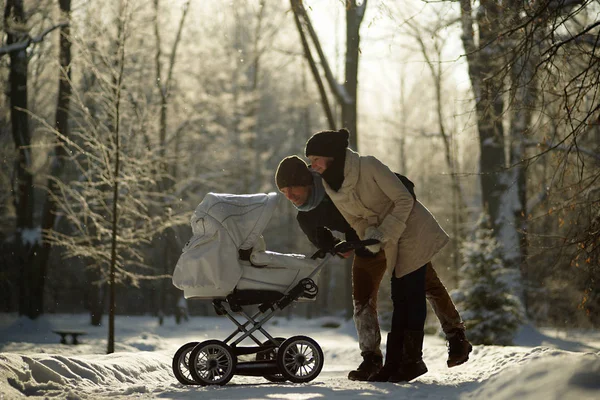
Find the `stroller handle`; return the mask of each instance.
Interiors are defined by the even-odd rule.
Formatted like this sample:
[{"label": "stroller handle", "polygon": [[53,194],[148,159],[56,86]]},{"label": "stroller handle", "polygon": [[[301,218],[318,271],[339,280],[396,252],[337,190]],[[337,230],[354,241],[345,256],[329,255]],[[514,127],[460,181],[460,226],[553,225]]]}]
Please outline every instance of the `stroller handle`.
[{"label": "stroller handle", "polygon": [[367,240],[351,241],[352,242],[343,241],[339,243],[334,247],[333,252],[336,253],[345,253],[349,251],[380,243],[378,239],[365,239]]},{"label": "stroller handle", "polygon": [[321,249],[317,250],[311,257],[311,259],[323,258],[325,255],[329,254],[333,255],[346,253],[353,250],[366,247],[366,246],[373,245],[380,243],[378,239],[365,239],[367,240],[349,241],[342,241],[329,250]]},{"label": "stroller handle", "polygon": [[360,241],[353,241],[349,242],[343,241],[339,243],[329,252],[325,256],[320,263],[307,278],[312,279],[334,255],[338,253],[344,253],[352,250],[379,243],[379,240],[375,239],[367,239]]}]

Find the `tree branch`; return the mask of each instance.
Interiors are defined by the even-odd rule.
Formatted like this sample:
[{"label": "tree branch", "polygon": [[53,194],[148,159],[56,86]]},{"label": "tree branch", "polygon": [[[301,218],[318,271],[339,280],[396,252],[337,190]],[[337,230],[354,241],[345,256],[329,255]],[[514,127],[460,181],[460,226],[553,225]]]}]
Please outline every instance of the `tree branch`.
[{"label": "tree branch", "polygon": [[325,114],[328,120],[330,129],[336,129],[336,125],[326,92],[320,75],[318,71],[304,32],[299,18],[301,3],[300,6],[296,0],[291,0],[292,9],[296,25],[299,32],[306,59],[307,59],[309,66],[317,84]]},{"label": "tree branch", "polygon": [[299,14],[304,20],[310,36],[321,61],[322,66],[324,70],[326,79],[330,86],[331,90],[341,104],[351,104],[354,100],[349,96],[344,87],[337,82],[329,65],[322,49],[318,38],[302,2],[301,1],[293,0],[293,2]]},{"label": "tree branch", "polygon": [[5,55],[14,52],[20,51],[29,47],[29,45],[38,43],[42,41],[46,35],[57,29],[64,27],[69,26],[69,22],[63,22],[48,28],[39,35],[33,38],[28,36],[25,40],[15,43],[6,46],[0,47],[0,58]]},{"label": "tree branch", "polygon": [[[543,52],[541,56],[545,56],[546,54],[551,53],[545,60],[540,62],[540,64],[547,61],[555,54],[559,48],[570,42],[575,41],[597,26],[600,26],[600,21],[599,21],[587,26],[584,30],[573,36],[566,38],[559,42],[552,45],[547,49]],[[593,45],[597,40],[597,39],[592,41]]]},{"label": "tree branch", "polygon": [[168,96],[168,92],[172,78],[176,55],[178,46],[180,41],[183,28],[184,24],[189,8],[190,0],[187,0],[183,7],[183,11],[180,20],[175,40],[172,49],[169,61],[169,68],[166,83],[166,90]]},{"label": "tree branch", "polygon": [[[542,146],[546,147],[548,151],[551,150],[556,150],[561,151],[568,152],[572,151],[573,146],[569,146],[564,144],[553,145],[548,141],[542,143],[535,141],[524,141],[524,147],[535,147]],[[600,161],[600,153],[595,152],[595,151],[577,146],[577,152],[581,154],[585,155],[594,159]]]}]

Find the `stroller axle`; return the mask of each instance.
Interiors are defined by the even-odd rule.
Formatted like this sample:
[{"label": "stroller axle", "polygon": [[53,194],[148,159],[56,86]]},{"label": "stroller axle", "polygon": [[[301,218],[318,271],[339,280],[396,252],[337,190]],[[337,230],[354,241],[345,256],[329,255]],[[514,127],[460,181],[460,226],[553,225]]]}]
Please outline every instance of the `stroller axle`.
[{"label": "stroller axle", "polygon": [[238,375],[251,376],[255,376],[274,375],[279,373],[276,360],[265,360],[263,361],[258,361],[238,362],[235,369],[235,374]]}]

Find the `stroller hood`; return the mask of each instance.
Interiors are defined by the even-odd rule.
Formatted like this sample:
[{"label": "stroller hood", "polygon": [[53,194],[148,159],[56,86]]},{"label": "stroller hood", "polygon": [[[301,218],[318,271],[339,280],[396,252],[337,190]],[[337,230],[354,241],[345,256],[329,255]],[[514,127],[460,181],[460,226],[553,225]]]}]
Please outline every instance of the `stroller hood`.
[{"label": "stroller hood", "polygon": [[252,248],[257,242],[270,219],[277,204],[277,193],[240,195],[208,193],[193,213],[191,220],[193,235],[184,248],[173,273],[173,284],[184,291],[185,298],[194,296],[209,297],[225,296],[233,290],[242,275],[242,269],[238,257],[238,250]]},{"label": "stroller hood", "polygon": [[209,215],[224,228],[230,236],[237,249],[249,249],[253,247],[269,221],[277,204],[278,196],[273,192],[268,194],[261,193],[257,194],[239,195],[215,193],[208,193],[196,209],[190,220],[194,236],[205,234],[206,225],[203,220]]}]

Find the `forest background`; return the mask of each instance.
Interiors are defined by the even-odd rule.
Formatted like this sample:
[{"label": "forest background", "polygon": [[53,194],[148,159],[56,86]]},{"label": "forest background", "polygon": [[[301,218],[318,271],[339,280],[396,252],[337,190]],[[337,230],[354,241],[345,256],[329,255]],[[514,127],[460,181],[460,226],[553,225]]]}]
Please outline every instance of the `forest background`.
[{"label": "forest background", "polygon": [[[276,191],[273,174],[283,156],[303,153],[304,143],[317,130],[346,127],[352,132],[351,148],[377,157],[415,183],[417,196],[433,213],[453,240],[433,262],[448,289],[458,288],[465,272],[464,250],[476,237],[482,213],[488,215],[490,233],[502,248],[503,281],[520,302],[529,321],[542,326],[598,328],[600,321],[600,196],[599,3],[585,0],[400,2],[380,0],[275,1],[243,0],[201,2],[190,0],[32,1],[4,0],[0,50],[0,189],[0,310],[35,318],[44,313],[90,312],[90,323],[100,325],[105,314],[154,314],[160,319],[175,314],[182,293],[172,286],[170,276],[190,233],[190,214],[207,192],[248,193]],[[351,314],[350,267],[339,260],[320,275],[318,307],[296,306],[288,314]],[[283,199],[264,234],[269,250],[309,254],[315,251],[296,225],[294,208]],[[191,314],[213,314],[209,302],[189,301]],[[380,306],[383,316],[391,308],[388,285],[382,284]]]}]

